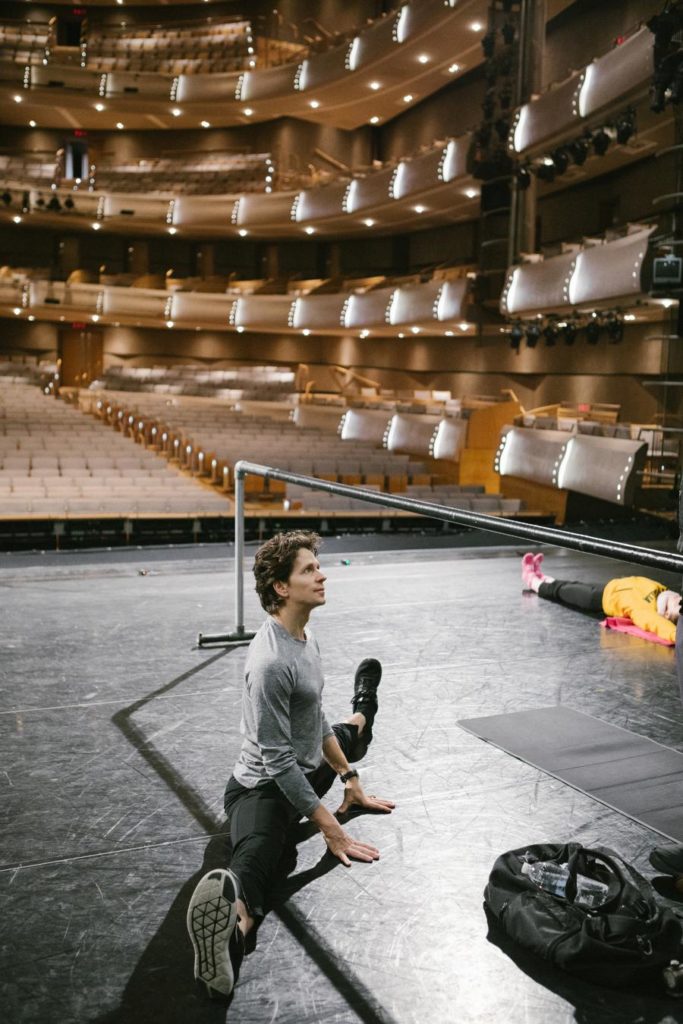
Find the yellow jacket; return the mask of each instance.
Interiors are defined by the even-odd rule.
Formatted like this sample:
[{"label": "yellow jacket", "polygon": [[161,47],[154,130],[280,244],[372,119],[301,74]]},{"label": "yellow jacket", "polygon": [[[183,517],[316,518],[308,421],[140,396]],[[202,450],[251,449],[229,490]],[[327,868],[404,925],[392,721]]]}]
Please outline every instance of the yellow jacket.
[{"label": "yellow jacket", "polygon": [[607,616],[630,618],[637,627],[670,642],[675,642],[676,625],[658,613],[656,607],[657,596],[667,588],[663,585],[645,577],[632,576],[623,578],[615,578],[608,582],[604,589],[602,597],[603,610]]}]

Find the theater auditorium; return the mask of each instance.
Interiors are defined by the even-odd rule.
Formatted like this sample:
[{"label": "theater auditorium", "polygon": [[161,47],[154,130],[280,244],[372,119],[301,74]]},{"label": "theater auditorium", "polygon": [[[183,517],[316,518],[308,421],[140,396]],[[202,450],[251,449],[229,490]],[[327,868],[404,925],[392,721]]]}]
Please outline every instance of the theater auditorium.
[{"label": "theater auditorium", "polygon": [[[0,1013],[9,1024],[683,1024],[683,970],[658,962],[652,920],[683,936],[683,655],[674,644],[683,571],[679,517],[683,423],[683,0],[91,0],[87,3],[5,0],[0,17],[0,785],[2,792]],[[304,749],[315,737],[332,779],[316,810],[293,812],[256,932],[243,936],[249,872],[223,792],[235,769],[242,801],[274,792],[283,807],[293,772],[305,805],[314,767]],[[598,880],[582,905],[577,861],[569,862],[545,925],[603,930],[583,972],[557,956],[567,935],[543,945],[538,918],[512,936],[488,886],[494,862],[513,850],[529,912],[552,899],[534,871],[552,845],[587,847]],[[325,673],[315,677],[315,729],[298,732],[299,697],[267,707],[278,736],[252,729],[258,661],[266,629]],[[603,958],[618,916],[607,847],[640,875],[651,929],[623,942],[611,971]],[[271,537],[303,530],[286,571],[275,570],[270,608],[255,589]],[[649,618],[609,599],[626,579],[644,579]],[[331,756],[325,725],[352,717],[353,755]],[[563,606],[562,580],[598,596],[587,614]],[[347,866],[331,835],[354,848]]]}]

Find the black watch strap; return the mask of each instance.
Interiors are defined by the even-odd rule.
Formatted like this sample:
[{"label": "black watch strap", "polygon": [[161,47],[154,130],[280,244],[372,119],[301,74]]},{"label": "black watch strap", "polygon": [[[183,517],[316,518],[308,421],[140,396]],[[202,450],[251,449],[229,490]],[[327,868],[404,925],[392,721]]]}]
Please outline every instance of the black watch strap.
[{"label": "black watch strap", "polygon": [[355,769],[350,769],[350,770],[339,775],[341,782],[345,784],[353,778],[358,778],[360,773]]}]

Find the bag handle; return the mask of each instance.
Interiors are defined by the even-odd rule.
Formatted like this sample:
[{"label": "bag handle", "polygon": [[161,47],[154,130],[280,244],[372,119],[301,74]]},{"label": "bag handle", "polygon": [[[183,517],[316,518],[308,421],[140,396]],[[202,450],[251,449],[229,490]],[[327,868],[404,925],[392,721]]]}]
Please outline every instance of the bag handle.
[{"label": "bag handle", "polygon": [[651,916],[657,913],[657,905],[653,898],[650,883],[631,865],[625,861],[614,850],[597,845],[589,848],[581,846],[570,855],[568,866],[571,880],[576,884],[576,875],[579,871],[579,862],[590,856],[601,861],[610,869],[614,876],[609,878],[607,899],[603,903],[601,907],[605,907],[621,894],[623,885],[628,884],[633,886],[644,901]]}]

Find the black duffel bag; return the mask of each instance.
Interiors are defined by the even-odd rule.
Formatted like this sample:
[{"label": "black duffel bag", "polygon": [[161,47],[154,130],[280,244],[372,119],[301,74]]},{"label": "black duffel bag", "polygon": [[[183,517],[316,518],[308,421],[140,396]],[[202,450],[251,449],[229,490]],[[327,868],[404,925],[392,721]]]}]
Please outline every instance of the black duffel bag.
[{"label": "black duffel bag", "polygon": [[[682,938],[683,926],[672,910],[657,903],[655,892],[649,882],[612,850],[602,847],[586,848],[576,843],[544,843],[507,852],[497,857],[484,893],[484,906],[490,921],[503,930],[514,942],[565,971],[590,982],[615,987],[630,986],[659,980],[672,960],[683,960]],[[555,893],[542,888],[535,875],[554,889]]]}]

